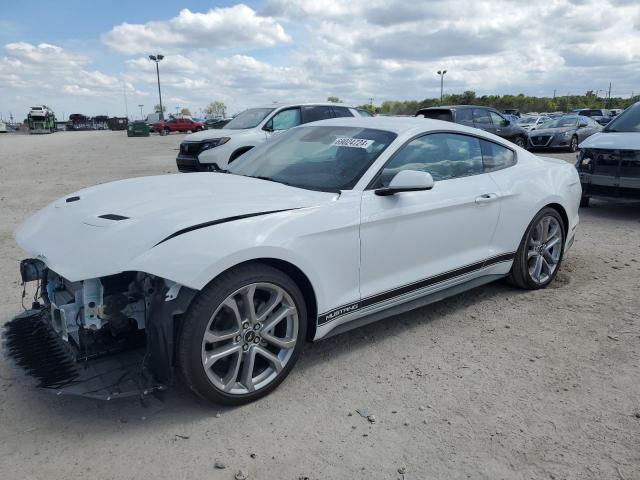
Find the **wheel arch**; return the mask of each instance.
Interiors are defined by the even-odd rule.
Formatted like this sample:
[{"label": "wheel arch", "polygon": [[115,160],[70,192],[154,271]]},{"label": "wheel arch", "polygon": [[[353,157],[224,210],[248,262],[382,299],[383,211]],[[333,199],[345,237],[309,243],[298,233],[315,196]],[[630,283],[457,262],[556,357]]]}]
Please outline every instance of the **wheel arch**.
[{"label": "wheel arch", "polygon": [[317,305],[317,298],[315,290],[309,278],[300,267],[288,261],[272,257],[260,257],[241,262],[229,267],[218,273],[215,277],[211,279],[211,282],[220,276],[233,269],[252,264],[265,264],[277,269],[289,276],[294,281],[301,291],[305,301],[307,312],[307,339],[310,340],[314,338],[316,333]]},{"label": "wheel arch", "polygon": [[546,205],[545,204],[545,208],[551,208],[557,211],[561,217],[563,221],[563,225],[565,237],[566,240],[569,228],[569,220],[568,215],[565,209],[561,204],[557,203],[550,203]]}]

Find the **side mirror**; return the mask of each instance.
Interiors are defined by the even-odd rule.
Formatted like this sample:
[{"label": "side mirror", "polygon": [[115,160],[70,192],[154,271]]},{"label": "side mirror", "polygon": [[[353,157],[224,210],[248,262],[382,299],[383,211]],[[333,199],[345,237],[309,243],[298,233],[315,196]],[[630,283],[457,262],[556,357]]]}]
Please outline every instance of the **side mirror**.
[{"label": "side mirror", "polygon": [[270,121],[265,124],[263,128],[264,131],[269,132],[273,132],[273,123],[271,119]]},{"label": "side mirror", "polygon": [[579,125],[580,128],[583,128],[588,126],[588,123],[586,122],[580,122]]},{"label": "side mirror", "polygon": [[501,123],[502,126],[507,126],[511,124],[510,120],[504,119]]},{"label": "side mirror", "polygon": [[400,192],[423,191],[432,189],[434,186],[434,180],[430,173],[421,171],[409,170],[404,170],[397,173],[392,179],[388,187],[376,189],[374,193],[380,196],[390,196]]}]

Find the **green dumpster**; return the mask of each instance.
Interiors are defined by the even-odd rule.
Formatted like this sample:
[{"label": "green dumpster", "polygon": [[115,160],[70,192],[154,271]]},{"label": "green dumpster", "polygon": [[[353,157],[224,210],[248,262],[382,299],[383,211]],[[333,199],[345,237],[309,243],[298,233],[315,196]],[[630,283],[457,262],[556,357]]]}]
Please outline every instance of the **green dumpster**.
[{"label": "green dumpster", "polygon": [[150,134],[150,130],[148,125],[143,121],[134,121],[128,125],[127,130],[127,137],[148,137]]}]

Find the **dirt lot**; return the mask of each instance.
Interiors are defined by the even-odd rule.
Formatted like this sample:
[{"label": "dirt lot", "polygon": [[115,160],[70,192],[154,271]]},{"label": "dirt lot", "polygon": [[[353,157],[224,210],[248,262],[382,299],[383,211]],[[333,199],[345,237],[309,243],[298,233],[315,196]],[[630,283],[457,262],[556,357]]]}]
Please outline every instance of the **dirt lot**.
[{"label": "dirt lot", "polygon": [[[111,403],[60,397],[32,389],[6,359],[0,360],[0,477],[4,479],[122,478],[231,479],[240,468],[252,479],[403,479],[397,469],[406,468],[404,479],[640,479],[640,204],[593,203],[592,208],[582,210],[580,232],[555,283],[545,291],[522,292],[501,284],[488,285],[432,306],[308,346],[288,380],[268,398],[243,408],[227,409],[204,404],[178,387],[169,392],[164,402],[153,399],[146,408],[134,400]],[[18,264],[23,255],[13,240],[13,229],[30,214],[54,199],[84,186],[127,177],[175,172],[174,159],[182,136],[129,138],[122,132],[63,132],[44,136],[2,135],[0,142],[0,324],[21,310]],[[364,407],[378,419],[373,425],[355,412]],[[227,469],[214,469],[216,459],[227,464]],[[556,155],[571,162],[574,155]]]}]

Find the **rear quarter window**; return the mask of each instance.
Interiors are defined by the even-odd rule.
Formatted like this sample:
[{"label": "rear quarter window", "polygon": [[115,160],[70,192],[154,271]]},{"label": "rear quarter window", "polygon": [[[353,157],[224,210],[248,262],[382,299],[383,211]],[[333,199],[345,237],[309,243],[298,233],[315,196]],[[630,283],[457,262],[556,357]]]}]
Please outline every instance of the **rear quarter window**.
[{"label": "rear quarter window", "polygon": [[331,107],[327,106],[302,106],[302,123],[308,123],[322,120],[332,118]]},{"label": "rear quarter window", "polygon": [[484,171],[487,172],[492,172],[510,167],[516,164],[516,157],[514,152],[508,148],[486,140],[480,140],[481,145]]},{"label": "rear quarter window", "polygon": [[335,107],[334,105],[333,110],[335,117],[353,117],[353,115],[349,109],[350,108],[344,107]]},{"label": "rear quarter window", "polygon": [[446,110],[426,110],[421,112],[420,115],[424,116],[424,118],[453,122],[453,114],[451,110]]}]

